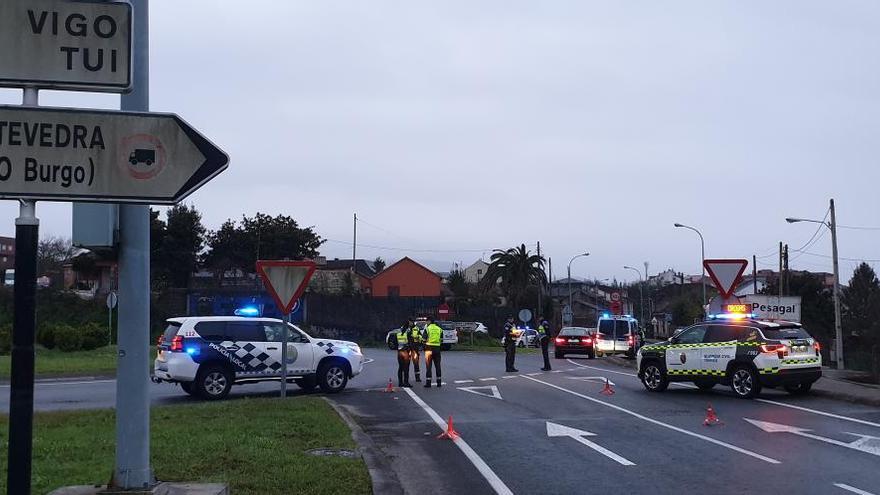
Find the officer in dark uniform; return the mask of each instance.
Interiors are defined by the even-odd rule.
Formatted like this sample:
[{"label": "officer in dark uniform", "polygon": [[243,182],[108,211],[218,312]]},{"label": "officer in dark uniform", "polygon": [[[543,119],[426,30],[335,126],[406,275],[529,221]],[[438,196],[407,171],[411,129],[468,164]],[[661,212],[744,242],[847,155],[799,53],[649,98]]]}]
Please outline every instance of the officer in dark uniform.
[{"label": "officer in dark uniform", "polygon": [[514,368],[516,348],[516,327],[513,317],[508,317],[507,321],[504,326],[505,352],[506,372],[518,372],[518,370]]},{"label": "officer in dark uniform", "polygon": [[542,316],[538,318],[539,324],[537,332],[538,331],[544,364],[542,371],[551,371],[551,367],[549,359],[549,344],[552,337],[552,334],[549,322],[547,321]]}]

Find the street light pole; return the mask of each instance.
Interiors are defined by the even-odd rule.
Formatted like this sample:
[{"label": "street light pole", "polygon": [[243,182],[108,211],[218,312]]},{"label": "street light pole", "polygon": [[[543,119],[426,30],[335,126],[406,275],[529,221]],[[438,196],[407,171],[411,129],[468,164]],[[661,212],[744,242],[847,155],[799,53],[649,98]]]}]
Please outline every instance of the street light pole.
[{"label": "street light pole", "polygon": [[706,285],[705,268],[704,264],[705,260],[705,245],[703,236],[701,232],[697,229],[693,227],[675,222],[674,227],[679,228],[685,228],[693,231],[697,233],[700,238],[701,244],[701,263],[702,273],[701,277],[702,287],[702,294],[703,306],[705,306],[707,302],[706,297]]},{"label": "street light pole", "polygon": [[[572,295],[572,289],[571,266],[574,260],[581,257],[585,257],[589,256],[589,252],[584,252],[573,257],[570,261],[568,265],[568,271],[567,269],[568,277],[568,283],[569,307],[573,316]],[[572,315],[572,322],[574,321]]]},{"label": "street light pole", "polygon": [[628,266],[622,267],[625,269],[636,271],[639,276],[639,282],[640,304],[640,320],[643,325],[645,324],[644,315],[644,309],[643,286],[643,281],[642,283],[643,278],[640,270],[636,268]]},{"label": "street light pole", "polygon": [[787,223],[796,223],[801,222],[818,223],[824,225],[830,229],[832,237],[833,279],[833,298],[835,313],[835,330],[836,362],[837,369],[844,369],[843,339],[841,318],[840,299],[839,259],[838,255],[837,232],[836,213],[834,200],[830,199],[830,222],[815,220],[796,218],[786,218]]}]

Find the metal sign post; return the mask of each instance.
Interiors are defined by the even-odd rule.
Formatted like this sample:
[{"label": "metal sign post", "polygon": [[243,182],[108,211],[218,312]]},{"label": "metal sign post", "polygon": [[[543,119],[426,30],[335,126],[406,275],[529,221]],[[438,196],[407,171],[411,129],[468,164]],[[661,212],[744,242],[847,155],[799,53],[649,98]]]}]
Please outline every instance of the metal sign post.
[{"label": "metal sign post", "polygon": [[110,292],[107,297],[106,303],[108,310],[108,345],[112,345],[112,319],[113,309],[117,306],[118,298],[115,292]]},{"label": "metal sign post", "polygon": [[[29,494],[31,490],[32,458],[33,402],[35,363],[35,349],[36,270],[39,222],[35,215],[35,201],[21,201],[20,216],[16,220],[15,250],[14,310],[13,341],[11,351],[11,376],[10,391],[7,490],[9,494]],[[29,88],[24,90],[23,101],[24,106],[35,106],[39,103],[37,89]]]}]

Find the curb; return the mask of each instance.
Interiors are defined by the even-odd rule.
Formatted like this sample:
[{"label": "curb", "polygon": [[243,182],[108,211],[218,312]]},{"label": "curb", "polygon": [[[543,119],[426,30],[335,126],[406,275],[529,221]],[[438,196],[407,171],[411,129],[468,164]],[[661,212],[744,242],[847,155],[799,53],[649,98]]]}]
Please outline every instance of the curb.
[{"label": "curb", "polygon": [[[89,381],[112,380],[116,379],[116,375],[59,375],[55,376],[50,375],[40,378],[35,378],[34,382],[35,384],[58,383],[81,381]],[[2,379],[0,382],[0,386],[9,386],[12,382],[8,379]]]},{"label": "curb", "polygon": [[372,493],[379,494],[403,495],[404,491],[400,482],[392,469],[373,441],[354,420],[345,407],[324,396],[325,401],[336,411],[350,429],[358,450],[367,466],[372,481]]},{"label": "curb", "polygon": [[[876,394],[878,397],[868,397],[860,396],[838,391],[813,388],[811,393],[816,396],[836,400],[869,406],[880,407],[880,394]],[[607,356],[603,358],[607,362],[616,366],[635,370],[635,362],[615,356]],[[837,380],[825,377],[826,383],[830,382],[832,383]]]}]

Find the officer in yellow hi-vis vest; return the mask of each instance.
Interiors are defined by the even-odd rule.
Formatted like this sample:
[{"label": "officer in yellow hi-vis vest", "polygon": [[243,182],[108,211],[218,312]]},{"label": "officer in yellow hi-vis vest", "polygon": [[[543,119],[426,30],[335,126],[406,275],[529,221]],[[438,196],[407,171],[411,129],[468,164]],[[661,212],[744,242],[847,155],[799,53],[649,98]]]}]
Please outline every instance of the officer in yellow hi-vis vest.
[{"label": "officer in yellow hi-vis vest", "polygon": [[442,337],[443,333],[442,328],[436,324],[434,318],[428,318],[428,323],[425,329],[425,336],[426,382],[425,387],[430,389],[432,376],[432,363],[436,372],[436,379],[437,387],[442,387],[441,356]]},{"label": "officer in yellow hi-vis vest", "polygon": [[421,331],[410,319],[408,323],[410,329],[410,357],[414,368],[415,380],[417,382],[421,382],[420,363],[420,353],[423,342]]},{"label": "officer in yellow hi-vis vest", "polygon": [[406,322],[403,326],[399,328],[396,335],[398,354],[397,358],[398,362],[398,368],[397,372],[398,378],[398,387],[411,387],[409,380],[409,369],[411,357],[410,342],[410,326],[411,322]]}]

